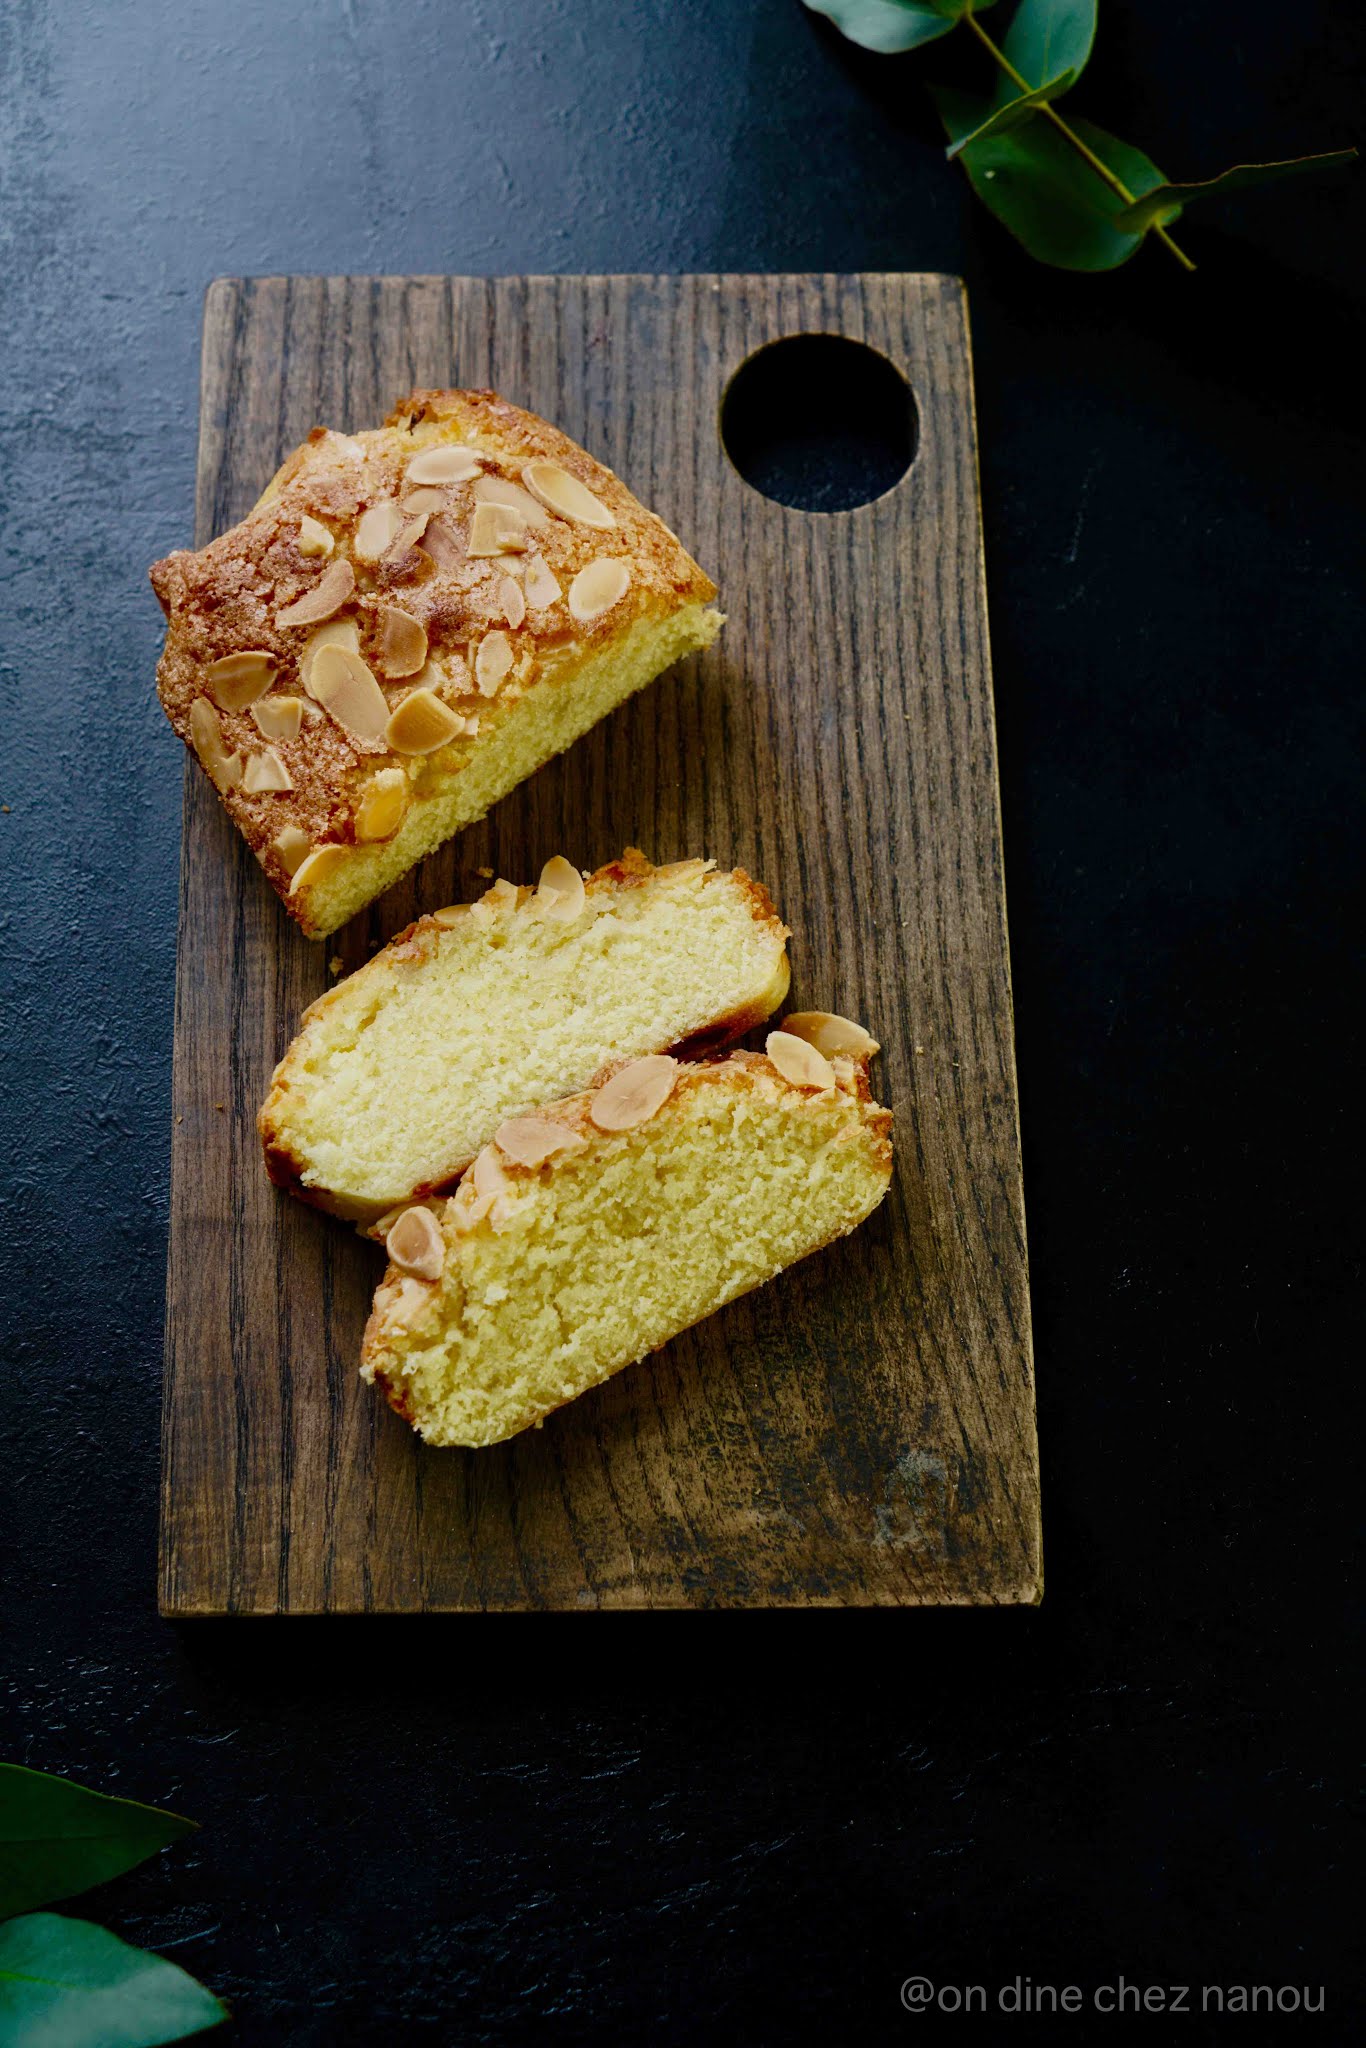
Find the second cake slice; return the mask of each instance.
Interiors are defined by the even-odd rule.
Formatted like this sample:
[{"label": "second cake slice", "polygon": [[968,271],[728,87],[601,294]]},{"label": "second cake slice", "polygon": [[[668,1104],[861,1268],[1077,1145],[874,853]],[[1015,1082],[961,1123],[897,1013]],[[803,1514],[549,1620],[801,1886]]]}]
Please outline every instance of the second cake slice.
[{"label": "second cake slice", "polygon": [[271,1180],[332,1212],[366,1223],[413,1196],[449,1187],[505,1120],[586,1087],[606,1065],[652,1052],[722,1049],[771,1015],[788,991],[787,934],[765,889],[740,870],[717,872],[713,863],[696,859],[657,869],[633,849],[586,880],[562,858],[549,862],[535,891],[499,881],[475,904],[454,906],[418,920],[365,966],[315,1002],[275,1075],[259,1124]]}]

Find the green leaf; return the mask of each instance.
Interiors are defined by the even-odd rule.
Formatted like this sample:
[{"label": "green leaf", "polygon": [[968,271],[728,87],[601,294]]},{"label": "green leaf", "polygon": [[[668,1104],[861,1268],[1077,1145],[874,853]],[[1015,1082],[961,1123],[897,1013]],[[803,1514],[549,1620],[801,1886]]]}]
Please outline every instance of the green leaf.
[{"label": "green leaf", "polygon": [[1017,72],[1033,86],[1070,72],[1073,81],[1084,70],[1091,54],[1096,28],[1097,0],[1021,0],[1003,42],[1004,54]]},{"label": "green leaf", "polygon": [[[1039,117],[975,143],[969,139],[989,111],[981,101],[941,87],[934,95],[952,142],[966,142],[960,157],[976,193],[1033,256],[1056,267],[1086,271],[1110,270],[1127,260],[1142,245],[1143,235],[1119,224],[1127,205],[1049,123]],[[1077,119],[1071,125],[1085,143],[1137,198],[1163,185],[1163,174],[1143,153],[1090,124]]]},{"label": "green leaf", "polygon": [[994,0],[945,0],[803,0],[809,10],[829,18],[846,37],[862,47],[884,54],[908,51],[948,34],[965,13],[994,4]]},{"label": "green leaf", "polygon": [[169,1812],[90,1791],[69,1780],[10,1764],[0,1764],[0,1918],[78,1893],[122,1873],[193,1830],[197,1824]]},{"label": "green leaf", "polygon": [[225,2006],[177,1965],[128,1945],[108,1931],[86,1921],[37,1912],[0,1924],[0,2040],[9,2048],[157,2048],[219,2024],[229,2016]]},{"label": "green leaf", "polygon": [[947,154],[950,160],[959,156],[966,147],[991,135],[1008,131],[1029,118],[1037,107],[1061,95],[1074,81],[1076,74],[1070,70],[1028,93],[1006,100],[986,116],[979,126],[950,145]]},{"label": "green leaf", "polygon": [[1187,202],[1253,187],[1294,175],[1344,165],[1359,156],[1355,147],[1295,159],[1237,165],[1209,180],[1178,184],[1164,183],[1141,197],[1135,205],[1120,212],[1119,223],[1130,231],[1141,232],[1156,223],[1163,224],[1178,216]]}]

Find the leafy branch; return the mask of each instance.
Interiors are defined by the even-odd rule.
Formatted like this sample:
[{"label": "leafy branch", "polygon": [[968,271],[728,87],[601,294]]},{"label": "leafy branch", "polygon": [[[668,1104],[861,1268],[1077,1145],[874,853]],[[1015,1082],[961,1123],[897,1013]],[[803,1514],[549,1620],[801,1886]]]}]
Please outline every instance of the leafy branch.
[{"label": "leafy branch", "polygon": [[1196,266],[1169,231],[1188,203],[1302,173],[1346,164],[1358,155],[1355,147],[1290,160],[1238,165],[1206,181],[1171,183],[1143,152],[1084,120],[1063,118],[1056,103],[1076,85],[1090,57],[1096,33],[1097,0],[1021,0],[999,44],[978,19],[996,0],[803,0],[810,10],[828,17],[852,42],[881,53],[904,52],[943,38],[962,22],[998,70],[994,89],[986,99],[945,87],[930,87],[949,137],[948,157],[961,161],[974,191],[1034,257],[1058,267],[1097,272],[1123,264],[1151,234],[1188,273]]},{"label": "leafy branch", "polygon": [[172,1813],[93,1792],[60,1777],[0,1763],[0,2040],[37,2048],[155,2048],[219,2025],[228,2015],[224,2005],[186,1972],[162,1957],[132,1947],[90,1921],[36,1909],[118,1876],[194,1830],[194,1823]]}]

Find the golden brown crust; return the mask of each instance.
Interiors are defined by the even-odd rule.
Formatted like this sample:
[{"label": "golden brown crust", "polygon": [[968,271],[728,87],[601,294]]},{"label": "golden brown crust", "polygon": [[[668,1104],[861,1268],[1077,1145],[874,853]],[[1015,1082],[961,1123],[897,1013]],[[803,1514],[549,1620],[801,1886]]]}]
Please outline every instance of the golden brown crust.
[{"label": "golden brown crust", "polygon": [[[406,767],[415,801],[426,777],[456,766],[526,692],[564,679],[579,660],[616,640],[637,623],[713,599],[715,587],[665,526],[607,469],[556,428],[489,392],[416,392],[396,407],[383,428],[349,437],[317,428],[276,474],[261,501],[242,523],[197,552],[179,551],[152,566],[151,581],[169,621],[157,693],[174,729],[192,746],[191,709],[200,700],[215,714],[224,757],[239,764],[273,746],[294,787],[250,793],[233,774],[215,777],[223,800],[293,915],[290,867],[273,842],[289,827],[310,847],[355,845],[358,801],[374,769]],[[361,657],[378,680],[390,712],[416,686],[430,687],[466,727],[438,751],[417,758],[393,753],[382,734],[363,735],[342,726],[308,696],[299,659],[317,626],[281,623],[281,613],[316,589],[325,573],[341,561],[351,565],[355,590],[325,622],[356,627]],[[304,699],[303,722],[297,738],[267,739],[247,706],[228,710],[208,694],[205,670],[222,657],[250,650],[265,653],[277,664],[268,696]],[[428,523],[398,550],[373,563],[357,555],[356,530],[361,513],[421,490]],[[522,472],[537,461],[555,464],[588,489],[614,523],[604,527],[554,513],[525,491]],[[519,493],[522,548],[490,556],[468,553],[472,517],[485,485]],[[620,559],[630,574],[625,595],[594,619],[572,617],[567,596],[577,573],[603,558]],[[384,607],[404,611],[427,635],[428,665],[409,676],[384,675],[380,634]],[[447,485],[412,485],[405,474],[414,458],[439,447],[472,450],[481,475]],[[513,660],[489,695],[492,671],[475,672],[477,650],[490,632],[504,635]],[[331,553],[308,554],[304,518],[327,530]],[[533,571],[541,563],[560,595]]]}]

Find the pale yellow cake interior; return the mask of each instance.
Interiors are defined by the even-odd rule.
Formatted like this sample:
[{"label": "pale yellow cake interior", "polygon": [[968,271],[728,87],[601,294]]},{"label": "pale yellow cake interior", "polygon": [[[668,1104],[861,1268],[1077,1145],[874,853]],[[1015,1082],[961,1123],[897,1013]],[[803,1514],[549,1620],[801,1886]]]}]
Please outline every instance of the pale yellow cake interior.
[{"label": "pale yellow cake interior", "polygon": [[596,653],[575,657],[558,671],[548,661],[543,678],[525,694],[483,711],[479,739],[422,761],[414,801],[396,835],[381,844],[348,846],[346,857],[296,895],[295,906],[310,937],[330,934],[456,831],[477,820],[543,763],[562,751],[643,686],[683,657],[710,646],[723,622],[721,614],[702,604],[690,604],[662,618],[649,613]]},{"label": "pale yellow cake interior", "polygon": [[863,1220],[882,1200],[891,1174],[887,1138],[848,1094],[819,1095],[721,1082],[684,1088],[653,1121],[558,1161],[519,1185],[519,1198],[500,1230],[486,1221],[462,1238],[445,1204],[446,1268],[428,1303],[408,1327],[387,1325],[361,1368],[389,1379],[413,1425],[434,1445],[484,1446],[518,1433],[724,1304]]},{"label": "pale yellow cake interior", "polygon": [[327,1192],[329,1205],[361,1220],[390,1208],[418,1188],[437,1186],[466,1164],[505,1119],[583,1089],[608,1062],[664,1049],[738,1011],[757,1023],[781,1002],[788,982],[782,927],[759,913],[749,885],[696,863],[654,873],[637,886],[591,887],[577,919],[554,923],[529,904],[520,912],[479,907],[440,933],[420,964],[379,958],[328,996],[293,1048],[269,1110],[275,1142],[290,1151],[305,1187]]}]

